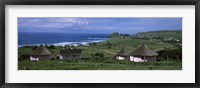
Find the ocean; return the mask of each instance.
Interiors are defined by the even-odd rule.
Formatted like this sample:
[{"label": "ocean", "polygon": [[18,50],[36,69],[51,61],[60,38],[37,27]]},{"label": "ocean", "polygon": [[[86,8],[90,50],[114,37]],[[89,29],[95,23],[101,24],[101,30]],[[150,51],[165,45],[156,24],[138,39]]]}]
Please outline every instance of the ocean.
[{"label": "ocean", "polygon": [[73,46],[80,45],[88,45],[88,43],[100,42],[105,41],[109,39],[108,36],[111,34],[100,34],[84,33],[34,33],[36,32],[31,33],[27,32],[28,33],[23,32],[19,32],[18,35],[18,47],[21,47],[26,45],[27,44],[32,45],[30,46],[38,45],[36,46],[43,44],[59,46],[68,45],[75,45]]}]

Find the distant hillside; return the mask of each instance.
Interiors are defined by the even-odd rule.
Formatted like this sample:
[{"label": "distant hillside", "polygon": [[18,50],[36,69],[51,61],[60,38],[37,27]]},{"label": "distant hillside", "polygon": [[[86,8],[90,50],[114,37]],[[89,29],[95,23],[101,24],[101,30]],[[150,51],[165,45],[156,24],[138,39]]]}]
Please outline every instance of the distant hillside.
[{"label": "distant hillside", "polygon": [[122,38],[129,37],[129,34],[124,33],[126,34],[119,34],[118,32],[114,32],[108,37],[111,38],[116,38],[121,37]]},{"label": "distant hillside", "polygon": [[164,30],[160,31],[156,31],[142,32],[137,33],[134,37],[137,38],[148,38],[157,39],[161,39],[165,41],[166,40],[173,40],[182,41],[182,30]]}]

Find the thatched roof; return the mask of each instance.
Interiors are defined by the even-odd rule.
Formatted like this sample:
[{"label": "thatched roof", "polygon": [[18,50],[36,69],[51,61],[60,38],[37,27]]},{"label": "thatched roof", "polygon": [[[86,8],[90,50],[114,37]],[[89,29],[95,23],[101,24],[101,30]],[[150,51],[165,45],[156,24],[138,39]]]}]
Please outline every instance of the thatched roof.
[{"label": "thatched roof", "polygon": [[44,46],[40,46],[38,47],[29,54],[31,55],[50,55],[52,53]]},{"label": "thatched roof", "polygon": [[63,49],[65,50],[61,50],[60,53],[61,55],[65,55],[76,54],[81,54],[82,53],[82,49]]},{"label": "thatched roof", "polygon": [[157,56],[158,54],[150,49],[145,45],[144,44],[142,45],[137,48],[132,52],[131,53],[130,55],[145,56]]},{"label": "thatched roof", "polygon": [[115,55],[118,56],[125,56],[124,48],[123,48]]}]

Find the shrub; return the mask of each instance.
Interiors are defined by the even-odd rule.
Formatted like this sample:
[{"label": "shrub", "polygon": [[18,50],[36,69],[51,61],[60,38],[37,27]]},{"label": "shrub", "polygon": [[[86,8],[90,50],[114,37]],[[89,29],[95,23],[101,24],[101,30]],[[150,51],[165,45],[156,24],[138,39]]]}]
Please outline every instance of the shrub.
[{"label": "shrub", "polygon": [[108,58],[103,58],[105,59],[101,62],[106,63],[113,63],[118,62],[112,58],[106,57]]},{"label": "shrub", "polygon": [[56,58],[51,58],[51,60],[56,60]]},{"label": "shrub", "polygon": [[167,60],[167,58],[170,60],[177,60],[175,61],[179,60],[182,61],[182,49],[173,49],[169,50],[163,50],[156,52],[159,54],[158,57],[160,60]]},{"label": "shrub", "polygon": [[151,71],[153,69],[153,65],[150,65],[149,68]]},{"label": "shrub", "polygon": [[91,54],[91,57],[95,59],[95,60],[104,59],[104,54],[102,53],[94,53],[96,54]]},{"label": "shrub", "polygon": [[160,65],[162,63],[157,63],[156,61],[155,65]]},{"label": "shrub", "polygon": [[55,46],[53,45],[51,45],[47,48],[51,49],[55,49]]},{"label": "shrub", "polygon": [[84,61],[90,60],[90,58],[82,58],[82,60],[86,60]]},{"label": "shrub", "polygon": [[30,56],[29,58],[30,55],[28,54],[24,54],[26,55],[21,55],[19,58],[19,60],[29,60]]}]

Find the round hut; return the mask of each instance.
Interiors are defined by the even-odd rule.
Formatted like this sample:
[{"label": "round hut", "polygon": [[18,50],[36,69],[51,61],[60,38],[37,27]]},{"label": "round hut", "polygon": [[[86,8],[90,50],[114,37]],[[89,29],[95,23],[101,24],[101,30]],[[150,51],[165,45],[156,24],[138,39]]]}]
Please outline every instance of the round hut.
[{"label": "round hut", "polygon": [[122,48],[115,56],[116,60],[125,60],[127,56],[126,54],[125,56],[124,48]]},{"label": "round hut", "polygon": [[30,60],[50,60],[52,58],[51,53],[45,46],[40,46],[38,47],[31,52],[30,55]]},{"label": "round hut", "polygon": [[156,57],[158,54],[149,48],[145,45],[144,44],[142,45],[137,48],[132,52],[130,54],[130,61],[139,62],[152,62],[156,61]]},{"label": "round hut", "polygon": [[70,49],[65,49],[60,51],[59,54],[59,59],[61,60],[66,59],[64,60],[78,59],[82,59],[83,55],[83,53],[82,49],[78,49],[68,48]]}]

